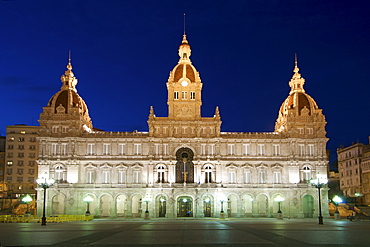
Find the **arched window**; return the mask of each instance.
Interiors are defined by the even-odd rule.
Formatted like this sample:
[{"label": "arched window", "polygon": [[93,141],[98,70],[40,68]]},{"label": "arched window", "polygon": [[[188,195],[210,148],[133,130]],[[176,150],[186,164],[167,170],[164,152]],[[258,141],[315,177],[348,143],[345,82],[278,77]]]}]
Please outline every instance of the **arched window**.
[{"label": "arched window", "polygon": [[312,178],[312,172],[310,167],[306,165],[304,166],[303,167],[301,171],[301,181],[307,182],[308,181]]},{"label": "arched window", "polygon": [[165,183],[165,167],[164,165],[161,165],[157,166],[157,183]]},{"label": "arched window", "polygon": [[212,166],[210,165],[205,165],[204,169],[205,173],[205,183],[212,183]]},{"label": "arched window", "polygon": [[64,166],[60,165],[57,165],[55,168],[54,174],[54,178],[57,183],[61,183],[61,182],[65,181],[64,174]]}]

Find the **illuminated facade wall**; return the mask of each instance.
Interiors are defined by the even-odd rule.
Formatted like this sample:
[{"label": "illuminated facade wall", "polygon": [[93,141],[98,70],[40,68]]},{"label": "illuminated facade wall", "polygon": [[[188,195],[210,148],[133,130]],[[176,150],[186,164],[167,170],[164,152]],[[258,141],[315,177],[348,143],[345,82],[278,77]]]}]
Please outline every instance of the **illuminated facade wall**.
[{"label": "illuminated facade wall", "polygon": [[[148,121],[148,132],[107,132],[95,130],[92,126],[85,103],[77,93],[76,87],[77,81],[72,72],[72,65],[68,64],[66,73],[62,77],[62,89],[51,98],[40,117],[39,156],[38,162],[39,175],[54,178],[57,182],[54,187],[48,190],[48,214],[83,214],[86,208],[83,198],[90,194],[94,199],[90,206],[91,213],[97,216],[105,216],[142,217],[146,206],[142,199],[146,196],[150,196],[152,201],[148,203],[150,217],[220,217],[221,208],[227,217],[274,217],[278,210],[278,203],[273,200],[279,195],[285,199],[281,204],[284,217],[300,218],[317,216],[318,208],[317,189],[308,184],[308,180],[320,176],[326,177],[328,160],[326,154],[325,119],[315,101],[304,92],[303,87],[304,79],[300,77],[296,63],[293,79],[290,83],[292,90],[280,109],[275,132],[261,133],[221,132],[221,114],[216,106],[214,117],[201,117],[201,97],[202,83],[198,72],[190,61],[191,49],[185,35],[179,49],[179,62],[171,72],[167,83],[169,112],[168,117],[157,117],[151,106]],[[323,209],[324,216],[329,216],[327,206],[324,202]],[[323,202],[327,201],[327,190],[323,188]],[[39,189],[39,206],[41,205],[42,193]]]}]

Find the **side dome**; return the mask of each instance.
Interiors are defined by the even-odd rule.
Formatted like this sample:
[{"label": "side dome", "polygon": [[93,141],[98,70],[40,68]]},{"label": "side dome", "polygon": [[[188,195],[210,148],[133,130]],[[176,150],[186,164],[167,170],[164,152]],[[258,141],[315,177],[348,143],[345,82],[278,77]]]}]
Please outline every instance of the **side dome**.
[{"label": "side dome", "polygon": [[53,95],[49,101],[46,107],[43,107],[43,111],[40,115],[40,133],[43,135],[53,135],[58,134],[69,135],[67,134],[73,135],[84,132],[91,132],[93,128],[86,103],[78,93],[76,88],[77,80],[72,71],[72,66],[70,60],[67,66],[67,70],[61,77],[62,85],[60,91]]},{"label": "side dome", "polygon": [[320,109],[314,99],[306,93],[303,87],[305,79],[300,75],[296,60],[295,64],[294,73],[289,83],[291,90],[288,96],[282,104],[279,110],[275,126],[275,131],[278,132],[284,133],[291,137],[309,138],[316,137],[325,137],[326,133],[325,128],[326,124],[325,117],[322,113],[322,109]]}]

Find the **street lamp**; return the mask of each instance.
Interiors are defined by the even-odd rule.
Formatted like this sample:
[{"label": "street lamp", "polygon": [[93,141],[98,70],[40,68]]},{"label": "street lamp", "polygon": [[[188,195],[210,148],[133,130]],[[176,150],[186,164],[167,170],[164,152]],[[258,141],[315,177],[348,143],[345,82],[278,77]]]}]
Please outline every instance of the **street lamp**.
[{"label": "street lamp", "polygon": [[342,202],[342,199],[338,196],[336,194],[332,200],[334,203],[336,207],[336,210],[334,214],[334,218],[335,220],[339,220],[340,218],[340,213],[338,209],[338,204]]},{"label": "street lamp", "polygon": [[54,184],[55,181],[56,180],[44,177],[36,180],[37,184],[42,188],[44,189],[43,207],[43,212],[42,221],[41,225],[46,225],[46,218],[45,214],[46,202],[46,189],[50,187],[50,186]]},{"label": "street lamp", "polygon": [[223,207],[223,203],[228,200],[227,199],[224,195],[221,195],[220,199],[221,205],[220,215],[220,219],[225,219]]},{"label": "street lamp", "polygon": [[281,202],[285,200],[284,199],[282,196],[279,195],[274,199],[277,203],[278,201],[278,208],[279,206],[277,214],[277,219],[283,219],[281,208]]},{"label": "street lamp", "polygon": [[27,194],[27,195],[20,200],[23,202],[27,205],[27,209],[25,213],[25,216],[29,216],[30,215],[29,208],[29,203],[33,200],[31,196]]},{"label": "street lamp", "polygon": [[319,214],[318,218],[319,220],[319,224],[323,224],[323,220],[321,208],[321,188],[326,185],[328,181],[326,177],[317,177],[316,179],[312,179],[311,178],[310,183],[318,189],[318,196]]},{"label": "street lamp", "polygon": [[152,200],[150,195],[147,194],[143,199],[143,200],[146,204],[146,208],[144,220],[149,220],[149,214],[148,207],[148,203],[152,201],[150,200]]},{"label": "street lamp", "polygon": [[89,207],[90,204],[93,200],[93,198],[89,195],[87,196],[82,200],[87,203],[87,209],[85,213],[85,216],[90,216],[90,212]]}]

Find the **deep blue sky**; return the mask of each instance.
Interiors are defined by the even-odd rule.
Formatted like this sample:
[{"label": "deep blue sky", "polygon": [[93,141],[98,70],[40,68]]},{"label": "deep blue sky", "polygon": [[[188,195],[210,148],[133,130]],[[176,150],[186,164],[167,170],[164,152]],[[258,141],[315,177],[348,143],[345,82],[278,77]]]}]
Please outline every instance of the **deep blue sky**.
[{"label": "deep blue sky", "polygon": [[298,54],[298,64],[302,75],[306,80],[305,89],[317,102],[327,119],[327,135],[330,139],[328,146],[333,155],[338,146],[358,141],[367,143],[367,137],[370,133],[369,71],[370,51],[370,1],[310,0],[281,1],[273,0],[249,0],[241,1],[204,0],[171,1],[83,0],[10,0],[0,2],[0,103],[2,107],[0,122],[0,134],[5,135],[5,126],[20,123],[38,125],[39,115],[51,96],[59,90],[61,85],[60,78],[68,61],[68,50],[72,51],[73,70],[79,82],[76,88],[87,104],[94,127],[106,130],[119,131],[147,130],[147,119],[149,108],[153,104],[157,116],[167,116],[167,98],[166,83],[169,73],[178,61],[177,50],[183,35],[183,13],[186,12],[186,33],[192,49],[191,60],[200,73],[203,84],[203,97],[202,116],[213,116],[215,106],[219,106],[223,123],[222,131],[260,132],[273,130],[279,107],[289,93],[288,83],[293,73],[294,53]]}]

